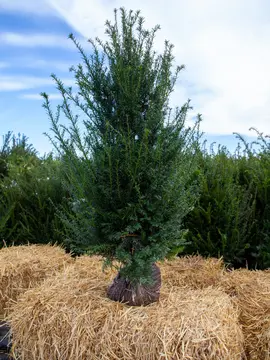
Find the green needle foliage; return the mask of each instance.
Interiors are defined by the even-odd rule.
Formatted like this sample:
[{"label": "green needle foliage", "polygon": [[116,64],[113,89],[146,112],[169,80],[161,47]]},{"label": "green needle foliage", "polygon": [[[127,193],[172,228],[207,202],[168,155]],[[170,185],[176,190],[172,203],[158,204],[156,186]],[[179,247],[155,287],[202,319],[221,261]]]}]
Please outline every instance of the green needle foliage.
[{"label": "green needle foliage", "polygon": [[224,262],[233,267],[246,267],[260,269],[269,268],[270,264],[270,148],[269,137],[257,132],[257,140],[249,144],[237,133],[240,143],[233,155],[224,147],[219,147],[218,152],[202,152],[199,168],[201,172],[202,190],[196,207],[185,217],[185,226],[190,230],[187,236],[189,244],[184,250],[185,253],[199,253],[204,256],[212,256],[216,257],[223,256]]},{"label": "green needle foliage", "polygon": [[[196,200],[198,191],[196,169],[197,148],[200,135],[199,127],[200,117],[189,129],[185,126],[187,114],[190,108],[189,101],[181,107],[173,110],[169,107],[169,99],[183,65],[173,70],[174,57],[172,53],[173,45],[166,41],[163,53],[159,55],[154,50],[154,41],[159,25],[149,31],[144,29],[144,21],[139,12],[127,12],[121,8],[119,17],[115,9],[115,23],[106,22],[106,33],[109,41],[103,42],[99,39],[89,40],[92,50],[88,56],[73,35],[69,35],[81,55],[83,63],[71,68],[79,90],[75,94],[73,89],[65,86],[56,75],[52,75],[64,101],[53,112],[48,96],[43,92],[44,106],[51,120],[53,136],[48,135],[62,157],[65,164],[68,190],[72,197],[72,214],[61,213],[68,232],[67,239],[71,248],[79,252],[81,250],[103,255],[110,264],[115,259],[122,264],[120,274],[131,282],[143,284],[149,282],[151,275],[151,265],[185,243],[182,219],[192,208]],[[68,120],[68,126],[59,121],[62,113]]]},{"label": "green needle foliage", "polygon": [[242,186],[246,186],[249,185],[255,203],[254,214],[254,223],[250,238],[250,246],[249,250],[246,254],[246,260],[249,266],[253,268],[265,269],[270,267],[270,135],[264,135],[254,128],[250,128],[257,134],[257,140],[249,144],[237,133],[237,137],[241,140],[245,150],[245,157],[242,157],[239,166],[241,175],[239,181]]},{"label": "green needle foliage", "polygon": [[4,166],[1,167],[0,182],[0,248],[5,245],[18,245],[28,243],[60,243],[62,239],[61,229],[63,229],[63,225],[58,217],[55,210],[57,206],[67,206],[67,202],[65,190],[62,185],[61,176],[61,163],[49,156],[43,158],[39,158],[36,151],[24,135],[16,137],[10,131],[3,139],[3,144],[0,151],[0,163]]},{"label": "green needle foliage", "polygon": [[253,225],[254,217],[254,199],[250,185],[241,186],[239,183],[240,172],[239,165],[241,158],[232,157],[225,147],[219,147],[218,151],[212,154],[202,153],[200,165],[202,184],[202,189],[198,203],[191,213],[189,213],[185,220],[186,227],[190,229],[187,238],[190,244],[186,247],[185,251],[189,253],[194,253],[198,252],[204,256],[223,257],[226,264],[237,267],[246,265],[245,260],[246,252],[250,245],[251,230]]}]

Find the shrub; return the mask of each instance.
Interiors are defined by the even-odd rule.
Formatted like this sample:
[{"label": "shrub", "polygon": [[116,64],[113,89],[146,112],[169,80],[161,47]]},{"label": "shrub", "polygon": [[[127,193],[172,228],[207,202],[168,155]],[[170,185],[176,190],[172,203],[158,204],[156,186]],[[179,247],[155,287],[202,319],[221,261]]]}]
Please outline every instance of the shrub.
[{"label": "shrub", "polygon": [[38,243],[61,242],[63,225],[57,215],[56,206],[67,206],[66,193],[62,185],[60,162],[49,156],[43,159],[39,158],[33,148],[25,141],[24,144],[14,142],[7,152],[5,161],[6,173],[0,182],[0,236],[3,241],[1,245],[8,244]]},{"label": "shrub", "polygon": [[[76,95],[71,88],[67,88],[54,74],[53,77],[63,98],[63,102],[54,114],[51,108],[48,95],[44,94],[44,106],[51,120],[54,136],[51,140],[64,158],[69,186],[74,202],[74,216],[64,215],[63,218],[69,232],[71,240],[79,247],[78,242],[85,238],[83,242],[91,252],[104,256],[110,264],[113,258],[122,264],[116,285],[115,297],[119,300],[122,296],[117,288],[117,284],[125,283],[124,287],[131,287],[134,291],[133,300],[138,303],[146,303],[149,299],[138,299],[142,286],[154,284],[153,268],[156,273],[156,281],[159,277],[157,269],[153,264],[184,243],[183,234],[182,219],[192,208],[195,202],[197,193],[196,176],[196,157],[199,133],[198,126],[199,121],[191,128],[186,128],[185,123],[187,113],[190,107],[188,102],[173,112],[169,105],[169,97],[172,92],[179,73],[182,67],[173,68],[172,45],[166,41],[163,55],[157,55],[152,47],[158,26],[149,31],[143,28],[143,19],[138,12],[127,12],[121,8],[120,22],[115,11],[115,23],[106,22],[107,42],[89,40],[92,46],[92,54],[88,56],[74,37],[70,36],[82,56],[83,64],[72,68],[79,90]],[[69,127],[60,124],[59,120],[62,112],[69,121]],[[152,293],[156,297],[159,287],[158,280],[155,289]]]},{"label": "shrub", "polygon": [[269,145],[267,138],[258,133],[258,142],[249,145],[238,135],[245,147],[240,144],[234,154],[230,154],[225,147],[219,147],[217,153],[202,152],[200,166],[202,185],[200,198],[198,204],[185,219],[185,226],[190,230],[186,239],[191,243],[185,248],[185,253],[199,253],[204,256],[223,256],[226,263],[235,267],[248,266],[252,268],[265,268],[270,266],[270,244],[269,239],[270,229],[269,224],[270,214],[269,210],[270,192],[270,166]]},{"label": "shrub", "polygon": [[239,180],[241,185],[250,187],[255,204],[254,211],[254,224],[250,238],[250,247],[246,253],[247,261],[250,267],[263,269],[270,267],[270,145],[269,136],[264,136],[263,134],[252,128],[257,134],[257,140],[250,144],[248,144],[238,135],[245,147],[246,156],[241,158],[241,161],[239,165],[241,176]]}]

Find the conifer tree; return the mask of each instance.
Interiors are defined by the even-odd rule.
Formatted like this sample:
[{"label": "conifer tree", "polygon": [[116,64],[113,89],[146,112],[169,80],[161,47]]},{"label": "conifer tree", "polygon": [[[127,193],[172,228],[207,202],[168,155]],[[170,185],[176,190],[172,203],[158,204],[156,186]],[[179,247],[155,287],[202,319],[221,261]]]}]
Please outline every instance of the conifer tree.
[{"label": "conifer tree", "polygon": [[[74,36],[70,35],[82,58],[83,64],[71,68],[78,87],[77,94],[72,88],[66,87],[56,75],[52,75],[63,98],[62,104],[53,112],[48,96],[43,92],[44,106],[51,120],[53,134],[50,138],[65,160],[70,191],[77,205],[73,209],[75,216],[66,215],[65,219],[74,237],[87,239],[86,246],[93,253],[101,255],[106,259],[106,264],[112,264],[115,259],[119,265],[119,274],[108,289],[108,296],[113,300],[125,302],[131,305],[146,305],[158,299],[161,282],[160,271],[156,262],[184,243],[183,217],[192,209],[197,194],[196,175],[196,154],[199,135],[199,119],[193,127],[185,127],[187,113],[190,108],[189,101],[181,107],[172,110],[169,105],[169,100],[179,74],[184,66],[177,67],[173,71],[174,59],[172,52],[174,46],[166,40],[163,54],[157,54],[154,49],[154,39],[159,26],[149,30],[144,29],[144,21],[139,12],[127,11],[121,7],[120,13],[115,9],[115,23],[106,22],[106,34],[108,39],[105,43],[99,39],[89,40],[92,49],[89,56]],[[61,124],[60,118],[62,112],[69,121],[68,127]]]}]

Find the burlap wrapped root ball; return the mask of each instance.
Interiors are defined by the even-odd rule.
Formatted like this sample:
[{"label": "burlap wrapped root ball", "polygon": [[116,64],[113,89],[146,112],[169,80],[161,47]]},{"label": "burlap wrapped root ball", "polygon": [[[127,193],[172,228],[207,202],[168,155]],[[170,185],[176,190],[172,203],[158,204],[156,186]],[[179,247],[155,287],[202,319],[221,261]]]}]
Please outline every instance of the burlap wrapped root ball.
[{"label": "burlap wrapped root ball", "polygon": [[229,296],[217,289],[210,288],[202,290],[175,289],[171,292],[162,292],[160,301],[145,307],[132,307],[109,300],[106,295],[108,285],[112,280],[116,273],[112,271],[101,272],[102,262],[97,258],[83,258],[77,259],[76,264],[68,267],[62,273],[48,279],[40,286],[25,293],[14,307],[14,311],[10,314],[10,321],[13,333],[14,346],[21,360],[42,360],[46,359],[63,360],[87,360],[91,359],[102,360],[123,359],[127,360],[186,359],[215,359],[240,360],[243,354],[243,336],[238,323],[238,309],[233,306]]},{"label": "burlap wrapped root ball", "polygon": [[245,347],[247,358],[254,360],[270,360],[270,271],[251,271],[244,269],[233,271],[224,275],[221,282],[221,288],[228,293],[239,308],[239,321],[242,326],[243,333],[245,338]]},{"label": "burlap wrapped root ball", "polygon": [[62,248],[48,245],[28,245],[24,246],[14,246],[0,249],[0,316],[3,317],[8,314],[11,303],[17,300],[18,296],[27,290],[37,285],[47,277],[56,273],[68,264],[74,261]]},{"label": "burlap wrapped root ball", "polygon": [[186,256],[184,257],[178,257],[173,260],[166,260],[158,264],[161,270],[163,284],[161,286],[170,288],[173,287],[186,287],[194,289],[201,289],[205,288],[209,286],[217,286],[219,283],[225,271],[224,264],[222,259],[210,258],[204,258],[201,256]]}]

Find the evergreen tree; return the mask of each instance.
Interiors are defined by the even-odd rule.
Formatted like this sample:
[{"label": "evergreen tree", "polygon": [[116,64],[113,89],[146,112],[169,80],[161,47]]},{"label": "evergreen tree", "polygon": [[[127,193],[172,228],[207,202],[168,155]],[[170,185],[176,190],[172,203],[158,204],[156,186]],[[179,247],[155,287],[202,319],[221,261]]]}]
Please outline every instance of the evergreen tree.
[{"label": "evergreen tree", "polygon": [[[144,29],[144,21],[139,12],[127,12],[121,7],[120,17],[115,9],[115,23],[106,22],[106,33],[109,41],[89,40],[92,50],[89,57],[73,35],[69,35],[82,56],[83,64],[72,68],[79,90],[75,95],[73,89],[65,86],[58,77],[52,75],[63,98],[55,113],[52,110],[48,96],[43,92],[44,106],[51,120],[53,136],[49,136],[55,146],[63,156],[67,165],[66,172],[69,183],[69,191],[73,197],[73,214],[63,216],[74,242],[78,239],[90,252],[104,256],[108,265],[115,260],[120,264],[118,276],[108,290],[108,296],[114,300],[126,302],[131,305],[148,304],[158,299],[161,284],[160,271],[155,263],[183,244],[185,231],[182,227],[182,219],[191,210],[197,196],[196,171],[196,156],[199,134],[199,119],[192,128],[185,127],[187,113],[190,108],[189,101],[180,108],[173,110],[169,107],[169,99],[183,65],[173,70],[173,45],[166,41],[163,54],[158,55],[154,50],[154,39],[159,25],[149,31]],[[60,123],[61,112],[69,121],[69,127]]]}]

